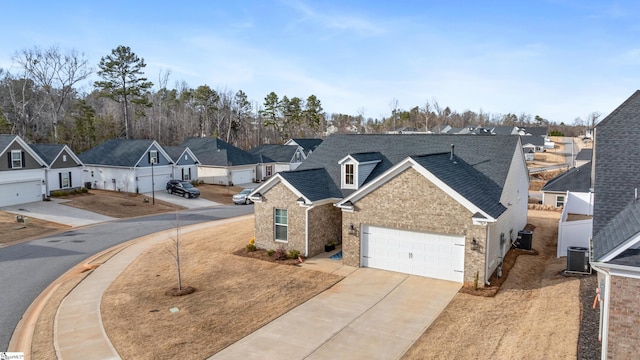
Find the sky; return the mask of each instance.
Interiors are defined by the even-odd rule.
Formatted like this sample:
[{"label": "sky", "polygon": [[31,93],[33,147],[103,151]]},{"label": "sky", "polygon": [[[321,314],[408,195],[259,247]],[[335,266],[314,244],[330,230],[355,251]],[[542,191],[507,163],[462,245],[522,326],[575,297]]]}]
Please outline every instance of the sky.
[{"label": "sky", "polygon": [[[101,58],[120,45],[127,46],[146,62],[145,76],[157,86],[162,72],[170,72],[168,88],[185,81],[192,89],[204,84],[218,90],[243,91],[257,104],[262,104],[266,95],[272,91],[281,96],[306,98],[312,94],[318,96],[326,113],[339,113],[376,118],[388,117],[397,101],[398,108],[406,110],[434,102],[459,112],[508,113],[538,115],[552,122],[570,124],[578,117],[585,119],[591,112],[609,113],[640,88],[640,1],[549,0],[545,1],[365,1],[309,0],[167,1],[25,1],[3,0],[0,28],[0,68],[13,72],[18,71],[12,59],[20,50],[57,46],[62,50],[76,50],[83,53],[95,70]],[[93,78],[81,85],[84,91],[91,91]]]}]

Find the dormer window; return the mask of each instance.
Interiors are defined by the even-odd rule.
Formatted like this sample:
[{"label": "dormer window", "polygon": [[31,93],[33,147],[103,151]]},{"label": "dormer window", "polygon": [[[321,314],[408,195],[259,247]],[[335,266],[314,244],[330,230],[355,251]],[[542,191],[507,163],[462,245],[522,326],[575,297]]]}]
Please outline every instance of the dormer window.
[{"label": "dormer window", "polygon": [[158,164],[158,152],[155,150],[151,150],[149,153],[149,163],[152,164]]},{"label": "dormer window", "polygon": [[353,185],[354,183],[354,164],[345,164],[344,167],[344,181],[345,185]]},{"label": "dormer window", "polygon": [[15,151],[11,151],[11,168],[16,169],[21,168],[23,167],[23,163],[22,152],[19,150],[13,150]]}]

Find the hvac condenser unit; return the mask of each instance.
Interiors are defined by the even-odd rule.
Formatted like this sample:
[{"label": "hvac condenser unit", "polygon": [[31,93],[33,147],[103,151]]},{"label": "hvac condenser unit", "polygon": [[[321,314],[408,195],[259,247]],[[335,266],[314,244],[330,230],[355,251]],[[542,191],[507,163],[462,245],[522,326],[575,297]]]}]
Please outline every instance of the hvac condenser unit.
[{"label": "hvac condenser unit", "polygon": [[573,247],[571,246],[567,248],[567,272],[590,273],[589,258],[589,252],[587,248],[581,247]]}]

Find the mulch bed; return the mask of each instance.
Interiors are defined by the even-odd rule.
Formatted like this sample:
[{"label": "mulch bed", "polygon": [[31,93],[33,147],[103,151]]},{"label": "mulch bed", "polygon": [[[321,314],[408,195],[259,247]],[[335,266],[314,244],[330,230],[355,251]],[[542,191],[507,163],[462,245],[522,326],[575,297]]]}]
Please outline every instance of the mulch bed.
[{"label": "mulch bed", "polygon": [[578,341],[578,354],[577,358],[583,360],[595,360],[600,359],[601,351],[601,343],[598,339],[600,309],[598,305],[593,310],[593,303],[597,286],[597,277],[595,273],[590,275],[581,275],[580,286],[581,316],[580,329]]},{"label": "mulch bed", "polygon": [[[246,257],[286,265],[292,265],[297,266],[301,262],[297,259],[290,259],[280,260],[276,259],[268,254],[267,250],[261,249],[256,249],[258,250],[248,252],[245,248],[241,248],[233,252],[234,255]],[[303,256],[299,256],[303,259],[306,258]]]}]

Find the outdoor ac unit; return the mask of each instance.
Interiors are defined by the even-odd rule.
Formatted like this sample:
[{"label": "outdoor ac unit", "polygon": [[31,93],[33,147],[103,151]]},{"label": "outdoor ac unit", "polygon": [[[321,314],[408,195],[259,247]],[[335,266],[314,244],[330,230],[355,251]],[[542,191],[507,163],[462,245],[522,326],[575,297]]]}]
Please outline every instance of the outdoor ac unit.
[{"label": "outdoor ac unit", "polygon": [[516,241],[516,247],[520,249],[528,250],[532,250],[532,242],[533,232],[531,231],[526,230],[522,230],[518,232],[518,235]]},{"label": "outdoor ac unit", "polygon": [[571,246],[567,248],[567,272],[590,273],[589,264],[589,252],[587,248],[581,247],[573,247]]}]

